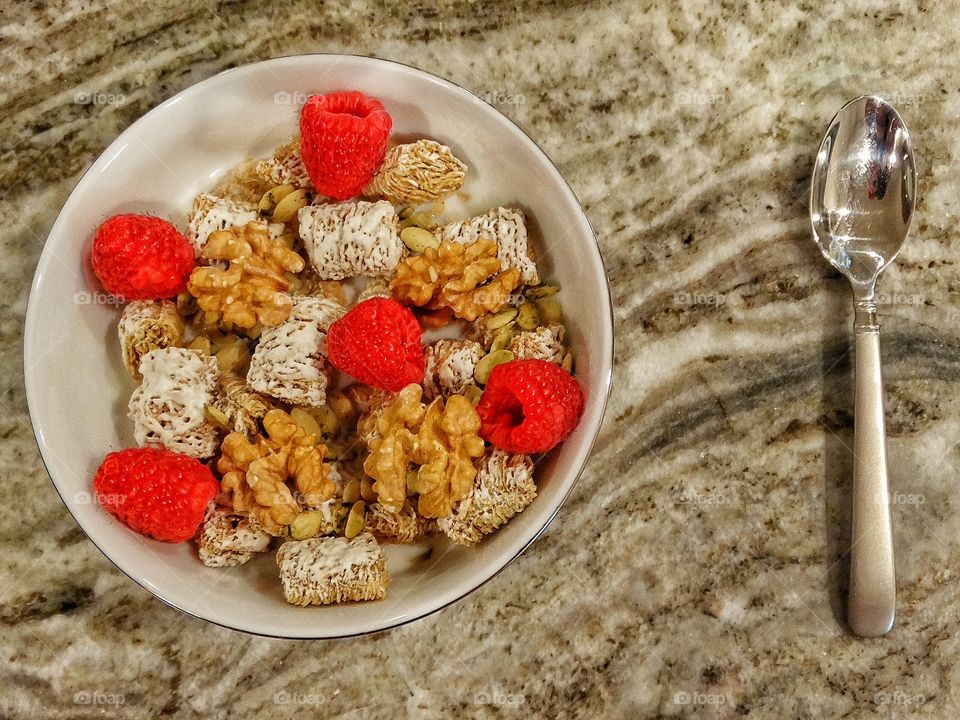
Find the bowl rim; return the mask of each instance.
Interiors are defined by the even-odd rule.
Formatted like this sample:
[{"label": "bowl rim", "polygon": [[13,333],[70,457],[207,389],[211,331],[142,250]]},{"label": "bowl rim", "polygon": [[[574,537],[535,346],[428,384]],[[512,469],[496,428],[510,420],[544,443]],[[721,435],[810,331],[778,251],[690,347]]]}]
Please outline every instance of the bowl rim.
[{"label": "bowl rim", "polygon": [[[37,406],[29,377],[32,372],[27,363],[27,342],[22,343],[21,353],[24,375],[24,383],[29,419],[42,464],[49,480],[72,518],[88,540],[116,569],[163,604],[197,620],[247,635],[282,640],[340,640],[383,633],[434,615],[461,601],[498,576],[532,545],[551,525],[575,488],[591,457],[605,417],[611,392],[616,341],[612,294],[602,251],[593,226],[573,188],[550,157],[523,127],[472,91],[453,81],[404,62],[351,53],[314,52],[282,55],[225,69],[188,86],[137,118],[109,143],[81,174],[71,189],[47,235],[56,229],[63,211],[76,189],[98,164],[112,146],[118,143],[146,117],[156,112],[160,112],[203,85],[256,66],[281,65],[287,62],[311,57],[355,59],[376,66],[398,66],[426,80],[452,87],[491,109],[525,137],[535,152],[539,153],[566,188],[578,208],[592,239],[603,275],[609,314],[606,319],[610,327],[609,364],[598,373],[601,407],[596,426],[589,440],[584,458],[554,510],[535,533],[509,558],[487,577],[442,605],[379,628],[332,635],[301,636],[281,635],[239,627],[215,618],[202,616],[164,597],[118,564],[91,536],[77,518],[50,472],[45,452],[47,445],[42,439],[32,408]],[[36,296],[42,275],[41,270],[50,261],[49,256],[54,250],[44,240],[44,246],[38,259],[28,296],[24,324],[24,337],[28,337],[36,321]]]}]

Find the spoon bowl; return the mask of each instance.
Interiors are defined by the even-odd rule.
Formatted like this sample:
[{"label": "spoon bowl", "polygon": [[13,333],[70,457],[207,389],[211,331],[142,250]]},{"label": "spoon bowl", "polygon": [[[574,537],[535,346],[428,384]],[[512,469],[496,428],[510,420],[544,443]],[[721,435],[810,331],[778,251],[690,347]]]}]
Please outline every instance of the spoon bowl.
[{"label": "spoon bowl", "polygon": [[916,187],[914,158],[909,135],[901,117],[889,103],[876,96],[861,96],[847,103],[833,119],[820,146],[812,177],[810,210],[815,241],[828,261],[856,285],[868,286],[875,282],[880,272],[889,265],[900,251],[909,230],[914,210]]}]

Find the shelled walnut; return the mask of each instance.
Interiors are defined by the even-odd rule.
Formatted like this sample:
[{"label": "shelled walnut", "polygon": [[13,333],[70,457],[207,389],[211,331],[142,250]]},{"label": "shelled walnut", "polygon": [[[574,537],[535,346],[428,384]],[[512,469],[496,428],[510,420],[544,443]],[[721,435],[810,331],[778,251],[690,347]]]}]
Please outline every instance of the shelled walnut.
[{"label": "shelled walnut", "polygon": [[484,453],[484,441],[479,437],[480,419],[472,403],[463,396],[453,395],[446,399],[438,398],[425,408],[421,401],[422,391],[421,386],[412,384],[406,387],[387,404],[361,419],[358,424],[358,435],[366,440],[370,453],[364,463],[363,470],[376,481],[373,486],[379,504],[389,511],[396,512],[402,508],[409,494],[419,494],[417,510],[424,518],[443,517],[450,514],[452,505],[464,497],[470,488],[476,473],[473,461]]},{"label": "shelled walnut", "polygon": [[479,240],[468,245],[450,241],[443,241],[438,249],[428,248],[422,254],[409,257],[402,261],[397,268],[396,276],[391,283],[391,289],[395,297],[404,304],[433,309],[449,308],[457,317],[471,321],[482,315],[500,310],[508,302],[511,292],[520,284],[520,271],[515,268],[500,269],[501,264],[497,257],[497,244],[488,240]]},{"label": "shelled walnut", "polygon": [[191,275],[188,285],[189,292],[197,298],[198,307],[207,313],[207,321],[221,319],[243,329],[252,328],[259,323],[264,326],[275,326],[284,321],[289,314],[293,303],[289,294],[290,282],[285,273],[297,273],[304,269],[304,260],[281,241],[271,238],[266,227],[259,223],[249,223],[242,227],[212,232],[202,250],[203,257],[209,260],[227,262],[229,267],[204,266],[196,268]]},{"label": "shelled walnut", "polygon": [[478,434],[481,424],[479,416],[470,401],[459,395],[452,395],[445,402],[441,397],[434,400],[425,412],[418,432],[414,460],[421,465],[414,480],[410,481],[410,488],[420,494],[417,508],[421,516],[431,518],[445,517],[449,515],[453,504],[465,497],[471,488],[477,471],[472,460],[483,455],[485,446]]},{"label": "shelled walnut", "polygon": [[267,436],[258,436],[252,441],[243,434],[235,432],[226,436],[221,446],[222,454],[216,465],[223,477],[222,487],[235,512],[252,516],[271,535],[282,535],[303,509],[318,509],[335,494],[336,487],[330,476],[330,468],[324,461],[326,447],[317,443],[317,437],[307,433],[285,412],[275,409],[267,413],[263,421]]},{"label": "shelled walnut", "polygon": [[401,390],[389,403],[358,422],[358,434],[368,439],[369,455],[364,462],[363,469],[371,477],[375,479],[373,489],[377,493],[380,504],[390,509],[399,510],[407,498],[407,473],[410,468],[417,441],[417,432],[425,410],[421,402],[422,389],[419,385],[411,384]]}]

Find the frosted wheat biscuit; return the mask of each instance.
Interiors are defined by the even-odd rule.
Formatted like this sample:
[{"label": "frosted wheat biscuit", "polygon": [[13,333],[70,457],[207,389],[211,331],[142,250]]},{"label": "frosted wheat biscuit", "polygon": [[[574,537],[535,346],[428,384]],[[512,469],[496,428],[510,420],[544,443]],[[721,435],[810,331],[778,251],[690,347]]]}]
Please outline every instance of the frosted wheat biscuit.
[{"label": "frosted wheat biscuit", "polygon": [[363,191],[365,195],[383,197],[397,204],[416,205],[439,199],[462,188],[467,166],[454,156],[450,148],[432,140],[423,139],[413,143],[398,145],[388,151],[377,174]]},{"label": "frosted wheat biscuit", "polygon": [[179,453],[200,459],[212,457],[217,451],[219,443],[217,428],[206,419],[205,407],[213,403],[220,374],[215,359],[183,348],[165,348],[151,351],[144,356],[140,364],[143,381],[133,394],[129,402],[129,415],[134,423],[134,435],[139,446],[158,445]]},{"label": "frosted wheat biscuit", "polygon": [[309,188],[312,184],[301,157],[300,150],[300,138],[298,134],[290,142],[277,148],[272,158],[268,160],[261,160],[256,165],[256,173],[266,181],[275,185],[291,185],[298,188]]},{"label": "frosted wheat biscuit", "polygon": [[384,553],[371,533],[363,533],[352,539],[341,537],[322,537],[284,543],[276,553],[284,595],[287,602],[300,606],[329,604],[380,599],[384,597],[389,583]]},{"label": "frosted wheat biscuit", "polygon": [[118,325],[118,332],[124,363],[133,378],[140,380],[139,367],[142,357],[152,350],[175,346],[182,340],[184,324],[177,311],[175,303],[165,301],[134,301],[125,306]]},{"label": "frosted wheat biscuit", "polygon": [[559,365],[563,362],[566,351],[563,343],[564,337],[564,329],[562,325],[555,324],[545,327],[540,327],[532,331],[520,332],[511,339],[508,348],[518,360],[525,359],[539,359]]},{"label": "frosted wheat biscuit", "polygon": [[405,543],[415,542],[428,534],[433,524],[430,520],[419,516],[411,503],[407,501],[399,511],[393,511],[378,503],[373,503],[368,506],[365,518],[366,524],[366,530],[390,542]]},{"label": "frosted wheat biscuit", "polygon": [[341,317],[346,310],[336,302],[326,298],[304,296],[296,298],[289,317],[280,325],[264,329],[251,360],[247,380],[253,390],[298,405],[318,407],[324,404],[331,370],[325,355],[326,333],[332,323]]},{"label": "frosted wheat biscuit", "polygon": [[403,245],[399,235],[399,220],[393,207],[388,201],[310,205],[300,209],[298,214],[300,234],[313,267],[322,279],[335,280],[359,276],[388,277],[393,274],[403,255]]},{"label": "frosted wheat biscuit", "polygon": [[473,383],[476,366],[486,353],[479,343],[468,340],[449,340],[443,339],[425,347],[425,373],[423,382],[424,394],[428,399],[439,396],[446,396],[462,392],[468,384]]},{"label": "frosted wheat biscuit", "polygon": [[208,510],[197,539],[199,556],[204,565],[211,567],[225,567],[243,565],[256,554],[266,551],[270,546],[271,536],[250,519],[230,512],[213,505]]},{"label": "frosted wheat biscuit", "polygon": [[529,505],[536,498],[536,486],[533,479],[534,464],[528,455],[511,455],[499,449],[489,449],[484,457],[470,492],[454,509],[452,515],[437,521],[439,529],[460,545],[473,546],[486,535],[492,533]]},{"label": "frosted wheat biscuit", "polygon": [[366,300],[379,297],[386,298],[392,297],[388,280],[380,278],[374,278],[368,283],[358,295],[354,304],[359,304]]},{"label": "frosted wheat biscuit", "polygon": [[231,427],[234,431],[254,435],[259,431],[259,423],[271,408],[267,399],[252,389],[245,379],[230,372],[223,372],[220,377],[218,392],[212,405],[213,411],[219,411],[226,420],[225,427]]},{"label": "frosted wheat biscuit", "polygon": [[470,244],[480,239],[496,241],[498,248],[497,256],[501,263],[501,269],[516,268],[520,271],[522,284],[533,285],[540,283],[539,274],[530,250],[524,215],[520,210],[502,207],[497,207],[483,215],[442,226],[436,232],[438,239],[458,242],[462,244]]}]

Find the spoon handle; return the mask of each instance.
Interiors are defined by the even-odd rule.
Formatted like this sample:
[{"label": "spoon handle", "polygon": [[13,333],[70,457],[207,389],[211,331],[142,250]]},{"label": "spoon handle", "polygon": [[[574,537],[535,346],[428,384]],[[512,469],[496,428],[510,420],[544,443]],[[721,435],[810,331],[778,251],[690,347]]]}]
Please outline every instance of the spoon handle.
[{"label": "spoon handle", "polygon": [[877,637],[886,634],[892,627],[895,617],[895,572],[887,473],[884,405],[879,333],[874,307],[862,307],[858,302],[856,311],[855,334],[855,414],[850,583],[848,602],[848,623],[855,634],[862,637]]}]

